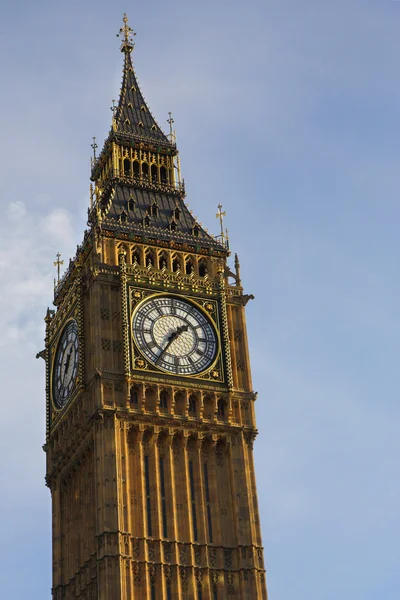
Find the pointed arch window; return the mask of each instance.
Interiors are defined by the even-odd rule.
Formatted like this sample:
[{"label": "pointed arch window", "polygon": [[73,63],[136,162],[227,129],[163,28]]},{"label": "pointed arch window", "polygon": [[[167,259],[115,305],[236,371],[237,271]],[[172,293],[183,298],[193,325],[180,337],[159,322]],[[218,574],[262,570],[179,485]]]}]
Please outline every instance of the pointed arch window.
[{"label": "pointed arch window", "polygon": [[123,223],[127,222],[127,215],[125,211],[126,210],[123,210],[120,215],[120,222]]},{"label": "pointed arch window", "polygon": [[180,221],[181,211],[179,208],[180,207],[176,207],[173,212],[173,216],[176,221]]},{"label": "pointed arch window", "polygon": [[195,237],[199,237],[199,229],[197,225],[195,225],[192,229],[192,235]]},{"label": "pointed arch window", "polygon": [[131,89],[132,92],[136,92],[137,90],[135,86],[133,84],[130,89]]},{"label": "pointed arch window", "polygon": [[127,158],[125,158],[123,162],[124,172],[125,177],[130,177],[131,169],[131,161]]},{"label": "pointed arch window", "polygon": [[191,274],[194,270],[194,262],[192,258],[193,257],[188,257],[185,262],[185,270],[186,274]]},{"label": "pointed arch window", "polygon": [[162,390],[160,393],[160,409],[164,409],[164,410],[168,409],[168,393],[166,390]]},{"label": "pointed arch window", "polygon": [[179,257],[175,256],[173,259],[172,264],[172,269],[175,273],[176,272],[181,269],[181,263]]},{"label": "pointed arch window", "polygon": [[157,183],[158,181],[158,170],[156,165],[154,163],[151,167],[151,177],[152,183]]},{"label": "pointed arch window", "polygon": [[141,120],[138,124],[139,127],[143,127],[143,123]]},{"label": "pointed arch window", "polygon": [[203,277],[207,274],[208,271],[207,266],[207,262],[205,259],[201,259],[199,262],[199,274],[202,278]]},{"label": "pointed arch window", "polygon": [[129,126],[130,124],[130,120],[128,119],[126,119],[124,123],[125,123],[126,126]]},{"label": "pointed arch window", "polygon": [[128,211],[133,212],[135,209],[135,201],[132,197],[131,196],[127,202]]},{"label": "pointed arch window", "polygon": [[165,167],[163,166],[161,166],[160,171],[160,179],[162,184],[164,184],[164,185],[168,183],[167,178],[167,171]]},{"label": "pointed arch window", "polygon": [[134,177],[139,177],[140,171],[139,162],[135,160],[134,162],[133,160],[133,173]]},{"label": "pointed arch window", "polygon": [[148,178],[149,172],[149,167],[147,163],[142,163],[142,176],[146,178]]},{"label": "pointed arch window", "polygon": [[143,225],[145,226],[149,226],[150,224],[150,219],[149,215],[146,215],[143,219]]},{"label": "pointed arch window", "polygon": [[145,256],[146,266],[153,266],[155,263],[154,255],[154,251],[152,249],[148,248],[145,253]]},{"label": "pointed arch window", "polygon": [[134,249],[131,256],[132,264],[136,264],[140,265],[141,263],[140,257],[140,253],[138,249]]},{"label": "pointed arch window", "polygon": [[170,222],[170,226],[169,226],[171,231],[176,231],[177,228],[177,224],[175,220],[173,220]]},{"label": "pointed arch window", "polygon": [[159,256],[159,260],[158,265],[159,263],[159,269],[162,269],[167,267],[167,256],[165,252],[162,252]]},{"label": "pointed arch window", "polygon": [[130,404],[134,406],[137,406],[139,401],[139,396],[137,388],[133,387],[131,387],[130,392]]}]

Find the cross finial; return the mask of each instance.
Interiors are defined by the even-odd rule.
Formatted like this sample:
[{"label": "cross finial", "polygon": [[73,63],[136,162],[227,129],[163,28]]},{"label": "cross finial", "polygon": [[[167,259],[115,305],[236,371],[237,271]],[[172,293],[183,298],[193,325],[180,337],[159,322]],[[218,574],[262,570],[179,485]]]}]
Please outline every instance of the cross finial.
[{"label": "cross finial", "polygon": [[93,150],[93,159],[95,162],[96,158],[96,150],[98,147],[97,143],[96,142],[96,137],[93,137],[93,144],[92,142],[91,147]]},{"label": "cross finial", "polygon": [[218,207],[218,213],[216,214],[216,218],[219,218],[220,222],[221,230],[221,236],[223,240],[225,236],[223,224],[223,219],[226,215],[226,211],[223,211],[222,213],[222,204],[219,204]]},{"label": "cross finial", "polygon": [[173,138],[173,130],[172,126],[174,122],[174,119],[172,117],[172,112],[170,111],[168,112],[169,118],[167,121],[168,124],[169,122],[170,128],[170,132],[171,142]]},{"label": "cross finial", "polygon": [[53,263],[56,268],[57,266],[57,285],[60,281],[60,266],[64,264],[64,261],[60,261],[61,254],[59,252],[56,254],[57,260]]},{"label": "cross finial", "polygon": [[111,112],[112,110],[113,116],[114,117],[115,117],[115,113],[117,109],[116,104],[115,105],[116,100],[114,99],[112,99],[112,106],[110,108]]},{"label": "cross finial", "polygon": [[123,39],[121,47],[121,51],[126,51],[131,52],[134,47],[133,38],[136,34],[128,24],[128,18],[125,12],[123,18],[124,25],[120,29],[116,37],[123,37]]}]

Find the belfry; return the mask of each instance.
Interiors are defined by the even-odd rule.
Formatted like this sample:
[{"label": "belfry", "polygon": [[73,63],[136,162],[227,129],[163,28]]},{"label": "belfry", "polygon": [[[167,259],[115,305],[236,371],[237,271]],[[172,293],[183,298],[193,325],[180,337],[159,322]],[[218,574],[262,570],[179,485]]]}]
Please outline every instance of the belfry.
[{"label": "belfry", "polygon": [[55,282],[54,299],[55,310],[47,310],[45,348],[47,425],[45,450],[47,455],[46,481],[52,496],[53,600],[182,600],[267,599],[266,585],[253,458],[253,443],[257,433],[244,308],[251,297],[243,292],[237,255],[233,270],[228,267],[229,247],[222,220],[224,215],[220,204],[221,235],[211,236],[188,210],[171,115],[169,136],[165,134],[154,119],[138,85],[132,60],[133,34],[125,14],[120,34],[123,59],[123,80],[118,103],[113,103],[111,128],[99,155],[94,138],[88,230],[63,276]]}]

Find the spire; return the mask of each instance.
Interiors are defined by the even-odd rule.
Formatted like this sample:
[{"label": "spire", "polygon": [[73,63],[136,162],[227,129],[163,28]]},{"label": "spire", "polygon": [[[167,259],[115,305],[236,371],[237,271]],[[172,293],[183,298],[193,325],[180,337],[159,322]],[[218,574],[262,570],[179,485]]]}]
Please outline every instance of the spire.
[{"label": "spire", "polygon": [[116,133],[128,138],[133,138],[139,141],[146,141],[163,145],[164,146],[174,147],[174,145],[161,130],[151,113],[140,90],[133,66],[131,54],[134,47],[132,39],[135,34],[128,24],[128,18],[125,13],[123,19],[124,24],[117,35],[122,38],[121,50],[124,54],[124,59],[123,78],[119,101],[115,110],[113,110],[113,128]]}]

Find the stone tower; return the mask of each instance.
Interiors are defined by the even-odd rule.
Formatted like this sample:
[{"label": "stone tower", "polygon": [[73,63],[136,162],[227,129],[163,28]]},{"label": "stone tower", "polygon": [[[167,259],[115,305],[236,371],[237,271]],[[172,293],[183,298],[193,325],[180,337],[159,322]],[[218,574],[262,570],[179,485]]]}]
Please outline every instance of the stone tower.
[{"label": "stone tower", "polygon": [[243,293],[237,256],[233,273],[226,264],[230,252],[222,227],[219,237],[208,234],[187,208],[171,117],[169,136],[164,134],[150,112],[139,87],[132,62],[132,33],[125,15],[121,32],[123,60],[123,81],[118,104],[114,107],[111,129],[99,155],[93,154],[91,200],[83,241],[55,289],[55,311],[47,310],[45,347],[47,422],[47,483],[52,495],[53,593],[54,600],[180,600],[267,599],[253,459],[253,442],[257,434],[244,309],[250,297]]}]

